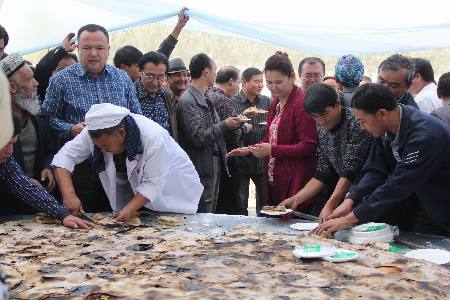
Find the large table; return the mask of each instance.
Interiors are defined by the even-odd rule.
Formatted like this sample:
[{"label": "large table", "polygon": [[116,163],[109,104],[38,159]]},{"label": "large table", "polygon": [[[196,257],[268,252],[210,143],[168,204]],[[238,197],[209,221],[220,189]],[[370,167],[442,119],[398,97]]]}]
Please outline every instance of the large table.
[{"label": "large table", "polygon": [[[173,227],[159,225],[155,220],[158,214],[147,213],[141,217],[141,226],[99,226],[89,231],[80,230],[74,231],[57,224],[40,224],[33,222],[32,216],[19,216],[0,219],[0,263],[9,275],[10,297],[18,299],[47,299],[51,298],[84,299],[169,299],[181,297],[192,299],[250,298],[255,299],[326,299],[330,298],[349,299],[361,298],[442,299],[448,298],[450,293],[450,269],[446,266],[440,266],[424,261],[412,260],[376,247],[352,245],[295,231],[288,226],[301,220],[203,214],[187,216],[188,222],[185,226]],[[360,260],[343,263],[333,263],[318,259],[312,260],[296,259],[291,252],[296,245],[330,245],[358,251],[361,256]],[[399,246],[428,247],[450,249],[450,239],[409,233],[400,233]]]}]

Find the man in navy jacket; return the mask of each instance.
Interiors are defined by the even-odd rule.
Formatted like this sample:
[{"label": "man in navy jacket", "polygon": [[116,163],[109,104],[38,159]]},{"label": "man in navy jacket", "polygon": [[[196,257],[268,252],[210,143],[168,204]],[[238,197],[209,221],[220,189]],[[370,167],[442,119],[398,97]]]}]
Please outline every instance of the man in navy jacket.
[{"label": "man in navy jacket", "polygon": [[339,229],[343,229],[353,224],[379,220],[393,207],[406,198],[415,194],[418,200],[418,206],[412,216],[415,232],[450,236],[450,129],[442,122],[416,109],[397,103],[393,94],[384,86],[377,84],[366,84],[358,89],[353,96],[352,103],[353,110],[360,124],[361,128],[371,133],[375,138],[371,153],[365,164],[363,177],[357,185],[352,187],[341,205],[333,212],[332,219],[322,224],[316,229],[315,233],[319,234],[323,232],[330,234]]}]

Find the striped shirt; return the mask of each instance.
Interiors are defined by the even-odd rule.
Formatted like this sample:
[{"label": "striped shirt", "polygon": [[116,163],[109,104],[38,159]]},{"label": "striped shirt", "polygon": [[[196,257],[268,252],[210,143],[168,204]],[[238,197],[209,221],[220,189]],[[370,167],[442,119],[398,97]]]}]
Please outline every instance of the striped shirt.
[{"label": "striped shirt", "polygon": [[169,114],[168,110],[166,106],[165,95],[161,87],[157,92],[154,99],[142,85],[138,80],[134,84],[136,88],[137,95],[139,103],[140,103],[143,115],[157,123],[169,132],[169,134],[172,134],[169,122]]},{"label": "striped shirt", "polygon": [[60,138],[69,138],[70,129],[73,125],[84,121],[85,115],[93,104],[110,103],[127,108],[133,113],[142,114],[141,109],[136,96],[135,88],[128,75],[123,71],[107,64],[98,78],[94,78],[84,69],[79,62],[59,72],[51,78],[44,101],[41,108],[49,115],[50,125],[57,133]]},{"label": "striped shirt", "polygon": [[[269,111],[270,102],[270,98],[263,95],[258,95],[255,99],[253,103],[246,97],[242,90],[241,90],[239,94],[232,99],[234,109],[237,114],[241,114],[246,109],[252,106],[255,106],[260,109]],[[261,125],[259,124],[266,121],[267,117],[267,113],[265,114],[257,114],[251,118],[249,122],[253,127],[252,131],[244,136],[244,146],[248,146],[256,144],[265,138],[265,125]],[[264,159],[258,158],[252,155],[249,155],[241,158],[241,171],[250,174],[259,174],[264,172]]]},{"label": "striped shirt", "polygon": [[6,188],[12,194],[16,195],[17,199],[25,202],[33,207],[37,210],[49,216],[53,217],[62,221],[66,217],[71,214],[60,204],[44,189],[32,183],[22,170],[13,157],[9,157],[5,163],[0,164],[0,184]]}]

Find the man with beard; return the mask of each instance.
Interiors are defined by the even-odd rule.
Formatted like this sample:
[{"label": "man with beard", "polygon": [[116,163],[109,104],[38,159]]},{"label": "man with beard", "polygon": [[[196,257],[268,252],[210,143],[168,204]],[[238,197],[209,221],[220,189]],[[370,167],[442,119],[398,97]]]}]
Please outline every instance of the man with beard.
[{"label": "man with beard", "polygon": [[189,82],[190,74],[181,58],[176,58],[169,60],[169,65],[167,73],[167,83],[169,88],[173,93],[177,102],[178,102],[182,94],[187,88]]},{"label": "man with beard", "polygon": [[[37,115],[40,109],[39,100],[37,94],[37,89],[38,83],[33,77],[33,73],[30,67],[25,62],[20,55],[14,53],[8,56],[0,62],[0,66],[7,76],[9,80],[9,89],[11,97],[11,105],[14,115],[21,121],[22,129],[17,141],[14,145],[14,150],[13,154],[16,160],[26,174],[34,184],[43,186],[49,193],[55,188],[55,181],[50,165],[53,156],[56,152],[55,141],[52,136],[48,123],[46,119]],[[18,213],[30,213],[26,207],[19,203]]]}]

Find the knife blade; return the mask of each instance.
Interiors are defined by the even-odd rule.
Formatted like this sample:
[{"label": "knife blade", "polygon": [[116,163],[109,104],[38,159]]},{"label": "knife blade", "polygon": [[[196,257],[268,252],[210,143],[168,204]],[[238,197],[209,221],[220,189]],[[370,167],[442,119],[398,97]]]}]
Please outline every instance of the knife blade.
[{"label": "knife blade", "polygon": [[90,222],[94,224],[95,224],[97,223],[90,218],[84,214],[80,214],[79,217],[80,219],[85,221]]}]

